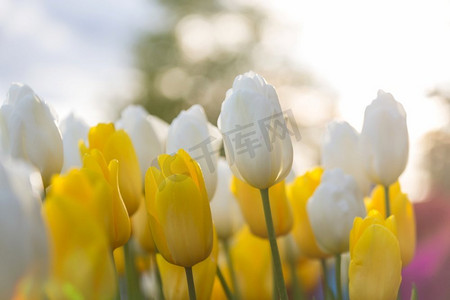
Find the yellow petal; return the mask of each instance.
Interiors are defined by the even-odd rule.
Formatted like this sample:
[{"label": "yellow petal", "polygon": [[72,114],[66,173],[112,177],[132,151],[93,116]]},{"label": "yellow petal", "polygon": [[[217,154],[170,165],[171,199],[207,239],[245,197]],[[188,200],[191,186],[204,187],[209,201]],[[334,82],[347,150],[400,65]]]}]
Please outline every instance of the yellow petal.
[{"label": "yellow petal", "polygon": [[[231,187],[231,189],[237,199],[245,220],[253,234],[266,239],[268,236],[261,196],[259,190],[233,176]],[[292,211],[285,192],[285,185],[283,181],[269,188],[269,199],[274,227],[276,237],[287,234],[292,229],[293,223]]]},{"label": "yellow petal", "polygon": [[156,192],[156,213],[161,226],[163,228],[168,248],[172,256],[166,259],[175,264],[186,267],[192,266],[208,257],[211,251],[212,247],[213,234],[211,214],[208,200],[202,196],[196,184],[191,178],[184,175],[172,175],[165,180],[165,186]]},{"label": "yellow petal", "polygon": [[119,130],[110,135],[105,144],[102,152],[107,162],[111,161],[113,159],[117,159],[119,163],[119,183],[120,191],[130,217],[138,209],[142,195],[142,185],[140,169],[137,157],[130,138],[123,130]]},{"label": "yellow petal", "polygon": [[147,212],[147,216],[154,241],[157,249],[167,260],[172,261],[171,254],[169,250],[165,236],[164,231],[159,221],[158,216],[156,212],[156,194],[159,189],[159,186],[164,184],[164,179],[162,174],[159,170],[154,167],[152,167],[147,170],[145,180],[145,204]]},{"label": "yellow petal", "polygon": [[111,209],[112,223],[110,237],[112,244],[112,249],[125,245],[129,239],[131,234],[131,222],[126,208],[120,192],[119,190],[118,173],[119,162],[115,159],[110,161],[108,168],[109,172],[109,180],[112,187]]},{"label": "yellow petal", "polygon": [[50,299],[72,299],[72,295],[77,295],[83,299],[110,299],[114,296],[116,289],[115,285],[114,270],[109,243],[101,223],[87,212],[84,205],[72,199],[58,196],[49,196],[44,203],[43,212],[49,229],[52,254],[52,269],[51,280],[48,289]]},{"label": "yellow petal", "polygon": [[197,162],[191,158],[187,152],[181,149],[176,153],[178,154],[172,156],[165,154],[158,156],[158,161],[165,178],[175,174],[182,174],[191,177],[198,187],[201,193],[202,197],[207,197],[207,193],[202,172]]},{"label": "yellow petal", "polygon": [[235,269],[236,277],[241,295],[241,299],[257,299],[266,300],[272,299],[273,282],[272,277],[272,271],[270,246],[267,240],[256,237],[252,235],[248,227],[244,227],[237,235],[234,243],[231,247],[231,255]]},{"label": "yellow petal", "polygon": [[349,287],[350,299],[354,300],[363,299],[396,299],[401,280],[401,261],[399,244],[395,235],[388,229],[382,225],[378,224],[370,224],[364,231],[354,246],[351,256],[351,260],[349,268]]},{"label": "yellow petal", "polygon": [[113,123],[103,124],[105,123],[101,123],[96,126],[91,128],[90,129],[88,134],[89,148],[92,149],[97,149],[103,152],[105,146],[111,136],[115,131],[115,128]]},{"label": "yellow petal", "polygon": [[287,187],[287,195],[293,210],[294,218],[294,225],[292,233],[301,253],[307,257],[316,258],[324,258],[329,255],[323,252],[322,252],[318,246],[311,226],[309,220],[306,207],[308,201],[319,184],[323,172],[322,168],[317,167],[296,178],[294,182]]},{"label": "yellow petal", "polygon": [[[185,299],[188,300],[189,298],[188,290],[185,272],[184,268],[182,267],[171,264],[165,260],[162,256],[158,254],[157,259],[158,266],[160,270],[163,284],[163,291],[166,299],[177,299],[181,300]],[[215,277],[216,279],[216,271],[218,255],[218,240],[216,235],[214,235],[214,239],[213,248],[208,258],[192,267],[195,287],[198,300],[210,300],[214,282]]]},{"label": "yellow petal", "polygon": [[147,211],[145,205],[145,201],[142,201],[137,212],[132,216],[132,225],[133,235],[141,247],[141,248],[150,253],[155,253],[155,246],[150,228],[149,221],[147,215]]},{"label": "yellow petal", "polygon": [[[414,256],[416,244],[416,226],[414,210],[408,196],[401,191],[400,184],[397,182],[389,187],[389,191],[391,214],[395,216],[397,227],[397,234],[399,241],[401,250],[403,266],[405,267],[412,259]],[[366,198],[365,202],[367,210],[374,209],[378,210],[385,217],[385,194],[383,186],[379,185],[374,189],[370,198]]]}]

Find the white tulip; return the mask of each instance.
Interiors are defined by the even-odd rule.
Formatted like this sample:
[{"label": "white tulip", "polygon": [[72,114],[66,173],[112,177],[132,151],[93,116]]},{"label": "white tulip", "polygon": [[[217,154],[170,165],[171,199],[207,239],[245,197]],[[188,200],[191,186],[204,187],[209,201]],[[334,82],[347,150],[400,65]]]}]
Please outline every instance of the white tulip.
[{"label": "white tulip", "polygon": [[346,173],[352,175],[356,181],[360,190],[363,195],[367,195],[370,188],[370,183],[366,175],[363,164],[362,157],[359,146],[359,134],[351,125],[346,122],[331,122],[328,126],[327,131],[322,148],[322,164],[325,169],[341,168]]},{"label": "white tulip", "polygon": [[339,254],[348,251],[349,247],[349,234],[353,226],[354,217],[365,217],[365,206],[359,192],[355,181],[351,175],[347,175],[340,169],[334,169],[332,170],[327,170],[322,174],[321,182],[310,199],[307,204],[307,209],[309,220],[317,242],[319,246],[324,252],[332,254]]},{"label": "white tulip", "polygon": [[11,84],[6,101],[1,108],[6,122],[9,138],[9,152],[12,157],[24,159],[34,165],[40,170],[45,187],[48,186],[52,175],[60,172],[63,164],[63,146],[61,134],[56,123],[56,119],[49,106],[36,95],[31,88],[26,85],[18,83]]},{"label": "white tulip", "polygon": [[131,139],[138,158],[142,179],[144,182],[146,172],[158,155],[162,154],[164,150],[163,141],[158,136],[151,120],[151,117],[142,106],[134,105],[129,105],[122,111],[120,120],[116,123],[117,129],[124,129]]},{"label": "white tulip", "polygon": [[220,133],[216,127],[208,123],[203,107],[199,105],[194,105],[186,111],[182,111],[172,122],[170,126],[167,138],[166,149],[167,153],[176,153],[180,148],[188,152],[190,156],[198,162],[202,171],[205,182],[207,193],[210,200],[214,197],[217,181],[217,161],[222,140]]},{"label": "white tulip", "polygon": [[219,158],[217,166],[218,170],[218,179],[216,192],[213,199],[210,204],[212,216],[216,230],[218,238],[222,240],[228,240],[242,226],[243,222],[239,206],[230,188],[232,177],[232,173],[225,159]]},{"label": "white tulip", "polygon": [[227,160],[235,176],[256,188],[265,189],[283,180],[290,172],[293,160],[293,149],[291,140],[279,102],[277,94],[273,86],[267,83],[263,77],[252,72],[237,76],[231,89],[227,92],[226,97],[222,104],[221,113],[218,120],[218,126],[224,138],[224,144]]},{"label": "white tulip", "polygon": [[394,99],[392,95],[384,92],[380,90],[377,97],[365,110],[364,122],[361,134],[361,149],[363,157],[364,165],[367,175],[372,182],[388,186],[396,182],[406,166],[408,158],[409,146],[409,142],[406,118],[406,113],[402,105]]},{"label": "white tulip", "polygon": [[71,113],[65,119],[61,121],[60,127],[62,136],[64,153],[64,163],[62,168],[61,173],[65,173],[67,171],[71,168],[78,167],[82,167],[82,161],[80,152],[79,147],[79,143],[81,139],[86,145],[87,143],[89,128],[88,124],[82,119],[78,117]]},{"label": "white tulip", "polygon": [[18,282],[27,276],[28,280],[34,287],[39,289],[39,285],[43,283],[48,271],[48,241],[45,227],[41,214],[41,204],[40,195],[43,189],[40,173],[30,165],[24,162],[12,160],[0,157],[0,240],[2,241],[0,251],[0,299],[11,299]]},{"label": "white tulip", "polygon": [[169,128],[170,125],[168,123],[156,116],[149,114],[148,118],[157,136],[163,150],[164,153],[165,151],[165,145],[166,145]]}]

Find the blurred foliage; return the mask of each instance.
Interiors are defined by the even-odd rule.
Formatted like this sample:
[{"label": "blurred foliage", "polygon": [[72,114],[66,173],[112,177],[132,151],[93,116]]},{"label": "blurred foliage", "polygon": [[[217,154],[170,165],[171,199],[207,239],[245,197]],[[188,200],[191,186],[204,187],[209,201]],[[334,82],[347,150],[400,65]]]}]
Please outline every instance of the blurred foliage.
[{"label": "blurred foliage", "polygon": [[143,75],[140,93],[135,102],[144,106],[150,113],[170,122],[180,111],[195,103],[202,104],[210,121],[215,124],[220,111],[220,107],[227,91],[231,86],[236,75],[252,70],[262,74],[273,86],[288,85],[300,86],[309,83],[309,76],[303,72],[300,72],[286,56],[272,51],[267,47],[278,41],[271,41],[267,31],[270,27],[270,16],[256,7],[250,7],[234,1],[204,0],[154,0],[155,4],[160,8],[164,15],[164,20],[159,29],[148,32],[140,39],[136,47],[136,62]]}]

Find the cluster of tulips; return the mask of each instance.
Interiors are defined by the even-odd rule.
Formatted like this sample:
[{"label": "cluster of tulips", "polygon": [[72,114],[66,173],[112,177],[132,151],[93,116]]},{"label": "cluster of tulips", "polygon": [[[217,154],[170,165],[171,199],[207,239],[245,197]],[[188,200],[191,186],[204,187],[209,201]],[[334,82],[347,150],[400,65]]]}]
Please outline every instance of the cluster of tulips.
[{"label": "cluster of tulips", "polygon": [[[412,206],[406,194],[402,192],[397,179],[406,167],[409,146],[405,110],[390,94],[381,91],[367,108],[361,134],[345,122],[334,122],[329,125],[322,149],[322,164],[298,177],[292,170],[293,155],[292,136],[274,88],[259,75],[251,72],[238,76],[224,98],[217,128],[209,123],[202,106],[195,105],[179,114],[170,125],[151,115],[139,106],[128,106],[115,123],[102,123],[90,128],[80,119],[72,115],[59,122],[51,109],[26,85],[13,83],[0,112],[0,194],[0,299],[303,299],[308,296],[325,299],[396,299],[401,281],[401,269],[412,260],[415,249],[415,221]],[[223,146],[226,158],[219,157]]]}]

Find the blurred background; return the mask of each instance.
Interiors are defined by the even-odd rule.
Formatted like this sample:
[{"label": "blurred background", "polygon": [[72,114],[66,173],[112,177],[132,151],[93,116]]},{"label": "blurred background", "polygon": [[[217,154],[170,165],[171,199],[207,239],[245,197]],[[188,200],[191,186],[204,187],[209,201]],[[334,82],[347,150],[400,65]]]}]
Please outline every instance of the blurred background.
[{"label": "blurred background", "polygon": [[[216,123],[221,104],[236,75],[251,70],[258,72],[276,87],[283,108],[292,110],[302,133],[302,140],[294,145],[296,152],[294,167],[298,174],[320,162],[320,146],[326,123],[333,119],[344,119],[360,131],[366,106],[375,98],[378,88],[391,93],[407,110],[411,145],[409,166],[401,178],[403,189],[421,209],[417,210],[419,243],[436,242],[428,233],[443,229],[438,245],[445,238],[445,255],[450,249],[449,231],[450,223],[446,217],[450,211],[447,199],[450,192],[449,172],[450,168],[450,2],[442,0],[410,1],[303,0],[299,1],[276,0],[154,0],[108,1],[68,0],[64,1],[0,0],[0,96],[4,98],[11,82],[19,81],[29,84],[40,97],[51,104],[61,119],[73,112],[93,125],[99,122],[114,121],[125,106],[131,103],[142,104],[151,113],[169,122],[182,110],[195,103],[203,104],[211,122]],[[434,265],[430,275],[450,260],[445,256]],[[434,218],[435,222],[421,221]]]}]

